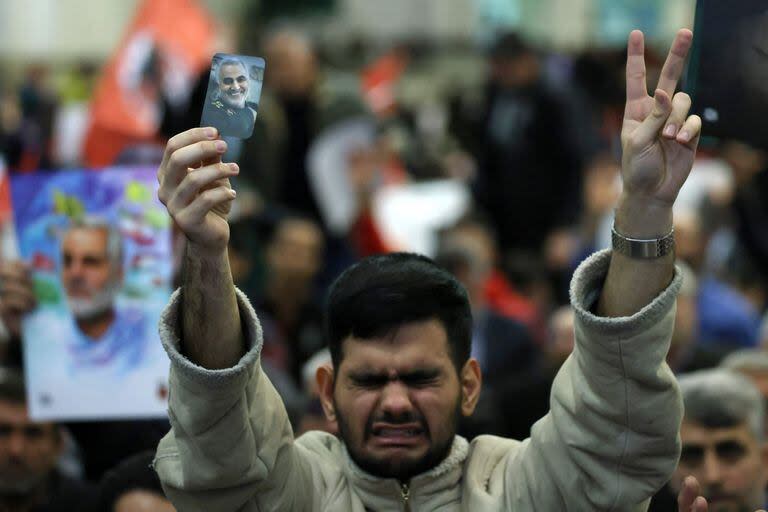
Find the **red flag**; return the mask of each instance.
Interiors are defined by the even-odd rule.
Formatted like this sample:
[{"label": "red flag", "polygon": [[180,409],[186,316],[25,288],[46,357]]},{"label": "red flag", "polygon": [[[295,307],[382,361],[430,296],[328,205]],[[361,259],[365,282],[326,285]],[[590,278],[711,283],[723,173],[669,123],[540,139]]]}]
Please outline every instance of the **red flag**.
[{"label": "red flag", "polygon": [[185,101],[199,75],[209,64],[214,48],[215,29],[211,16],[196,0],[144,0],[119,48],[104,69],[91,105],[91,118],[85,140],[84,159],[89,167],[99,167],[112,164],[123,149],[133,144],[150,143],[156,140],[160,121],[159,101],[162,93],[171,100]]}]

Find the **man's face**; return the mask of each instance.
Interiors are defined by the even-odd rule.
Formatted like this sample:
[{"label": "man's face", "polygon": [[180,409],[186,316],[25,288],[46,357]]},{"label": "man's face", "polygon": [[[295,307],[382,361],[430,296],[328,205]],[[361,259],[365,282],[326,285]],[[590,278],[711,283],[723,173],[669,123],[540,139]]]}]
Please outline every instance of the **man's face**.
[{"label": "man's face", "polygon": [[70,308],[76,317],[87,317],[104,311],[112,307],[120,271],[114,267],[107,250],[108,240],[107,230],[102,228],[74,228],[67,233],[62,242],[62,280]]},{"label": "man's face", "polygon": [[452,360],[445,330],[438,320],[428,320],[405,324],[384,339],[362,340],[350,337],[343,342],[343,359],[337,371],[333,398],[335,415],[343,439],[354,461],[363,469],[374,475],[407,481],[412,476],[427,470],[440,463],[450,451],[462,409],[462,386]]},{"label": "man's face", "polygon": [[681,436],[683,445],[681,459],[672,479],[672,489],[679,493],[684,478],[689,475],[696,477],[702,486],[702,494],[710,503],[710,512],[739,512],[745,510],[753,511],[764,506],[764,491],[766,484],[766,473],[763,466],[766,462],[765,450],[752,434],[747,425],[735,427],[711,429],[694,423],[684,421],[681,428]]},{"label": "man's face", "polygon": [[0,400],[0,495],[9,494],[24,495],[34,490],[55,467],[61,450],[61,439],[56,427],[49,423],[38,423],[30,421],[25,404]]},{"label": "man's face", "polygon": [[219,73],[219,87],[220,97],[224,103],[231,108],[244,108],[245,106],[249,88],[249,82],[246,70],[242,66],[235,64],[221,66]]},{"label": "man's face", "polygon": [[281,222],[276,231],[275,235],[268,248],[267,255],[270,274],[276,278],[306,284],[314,279],[322,263],[324,243],[322,231],[312,222],[301,219],[291,219]]},{"label": "man's face", "polygon": [[115,504],[114,508],[114,512],[176,512],[176,510],[168,500],[154,493],[141,490],[133,490],[122,495]]}]

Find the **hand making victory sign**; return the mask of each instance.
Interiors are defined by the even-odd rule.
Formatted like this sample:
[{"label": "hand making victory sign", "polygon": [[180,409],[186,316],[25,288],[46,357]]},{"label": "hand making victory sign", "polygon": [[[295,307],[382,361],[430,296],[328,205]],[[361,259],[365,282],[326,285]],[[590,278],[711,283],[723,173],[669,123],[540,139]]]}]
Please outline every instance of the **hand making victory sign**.
[{"label": "hand making victory sign", "polygon": [[622,131],[622,144],[623,150],[622,173],[624,184],[624,197],[646,202],[645,208],[656,208],[661,212],[669,211],[691,169],[695,155],[701,129],[701,119],[696,115],[687,115],[691,105],[690,96],[682,91],[674,94],[693,38],[690,30],[681,29],[677,34],[664,64],[653,97],[648,94],[644,56],[644,36],[639,30],[632,31],[629,36],[626,72],[626,103]]},{"label": "hand making victory sign", "polygon": [[[682,92],[674,93],[693,39],[691,30],[681,29],[677,33],[662,69],[658,84],[652,96],[648,94],[644,56],[644,38],[642,32],[635,30],[629,34],[626,73],[626,103],[622,131],[622,166],[623,190],[617,207],[614,228],[617,233],[626,239],[645,240],[659,240],[668,236],[672,229],[672,206],[692,167],[701,129],[701,119],[695,115],[687,115],[691,105],[690,97]],[[670,283],[674,274],[674,255],[671,251],[665,257],[645,260],[629,257],[614,250],[608,275],[598,309],[601,315],[611,317],[632,315],[638,311]]]}]

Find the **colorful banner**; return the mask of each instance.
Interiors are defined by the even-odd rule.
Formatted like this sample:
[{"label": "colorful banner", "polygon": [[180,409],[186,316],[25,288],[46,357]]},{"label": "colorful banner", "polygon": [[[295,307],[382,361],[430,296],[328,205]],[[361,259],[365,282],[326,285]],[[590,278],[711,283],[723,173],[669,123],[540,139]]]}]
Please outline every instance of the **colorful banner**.
[{"label": "colorful banner", "polygon": [[171,292],[172,264],[170,222],[165,209],[156,198],[157,181],[154,168],[114,168],[97,173],[87,170],[12,176],[11,183],[15,222],[21,257],[32,265],[37,308],[24,319],[22,330],[25,372],[30,413],[34,419],[71,420],[115,418],[159,417],[166,415],[168,359],[159,342],[157,326],[161,310],[167,303]]}]

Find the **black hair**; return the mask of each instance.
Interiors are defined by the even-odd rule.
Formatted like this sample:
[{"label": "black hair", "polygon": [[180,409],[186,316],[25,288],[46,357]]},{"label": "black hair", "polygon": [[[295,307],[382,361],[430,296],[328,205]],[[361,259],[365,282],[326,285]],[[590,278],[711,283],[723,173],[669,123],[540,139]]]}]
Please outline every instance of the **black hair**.
[{"label": "black hair", "polygon": [[123,495],[136,491],[144,491],[165,499],[165,495],[158,476],[152,466],[155,451],[143,451],[124,460],[104,475],[99,487],[99,512],[113,512],[114,507]]},{"label": "black hair", "polygon": [[427,257],[409,253],[393,253],[365,258],[342,273],[331,286],[325,309],[325,334],[334,367],[338,368],[343,358],[342,343],[349,336],[366,339],[387,335],[405,323],[434,319],[439,320],[445,329],[453,363],[458,371],[469,358],[471,346],[472,328],[472,316],[467,292],[458,280]]},{"label": "black hair", "polygon": [[512,32],[506,32],[499,35],[491,45],[488,52],[489,56],[494,59],[515,59],[524,55],[533,53],[533,49],[516,33]]}]

